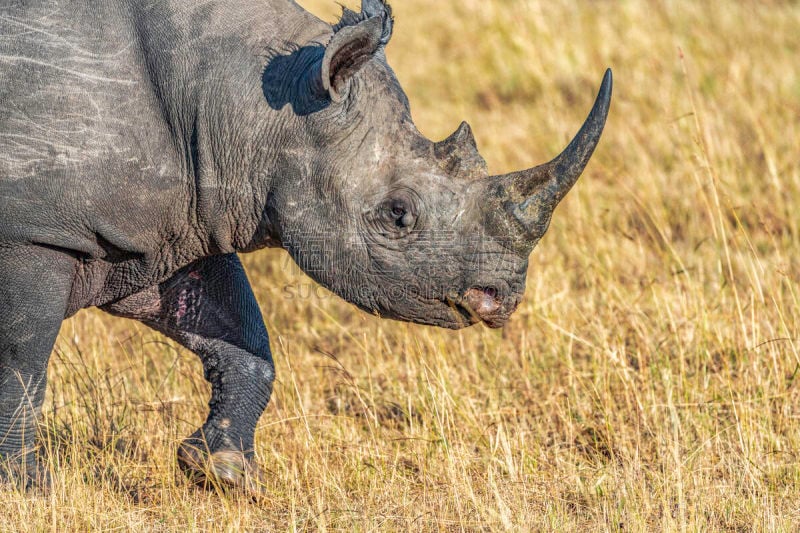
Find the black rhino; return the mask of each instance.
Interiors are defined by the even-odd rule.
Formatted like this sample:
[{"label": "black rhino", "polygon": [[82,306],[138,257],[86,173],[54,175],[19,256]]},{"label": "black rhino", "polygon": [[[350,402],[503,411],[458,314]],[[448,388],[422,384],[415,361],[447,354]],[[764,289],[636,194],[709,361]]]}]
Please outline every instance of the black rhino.
[{"label": "black rhino", "polygon": [[47,362],[62,321],[84,307],[96,306],[112,314],[137,319],[199,354],[213,390],[207,422],[180,445],[177,456],[185,472],[247,489],[257,488],[258,471],[253,461],[253,430],[269,399],[274,373],[267,331],[236,253],[281,245],[316,281],[360,308],[380,316],[450,328],[481,322],[502,327],[523,296],[528,254],[547,230],[553,209],[578,179],[600,138],[611,98],[611,74],[608,70],[589,118],[563,153],[547,164],[506,175],[490,177],[467,124],[441,142],[430,142],[413,126],[408,101],[383,53],[394,27],[390,6],[382,0],[363,0],[360,13],[345,9],[340,21],[331,27],[290,0],[143,1],[133,0],[10,0],[0,7],[0,398],[0,454],[13,478],[34,484],[41,469],[32,451],[36,420],[44,398]]}]

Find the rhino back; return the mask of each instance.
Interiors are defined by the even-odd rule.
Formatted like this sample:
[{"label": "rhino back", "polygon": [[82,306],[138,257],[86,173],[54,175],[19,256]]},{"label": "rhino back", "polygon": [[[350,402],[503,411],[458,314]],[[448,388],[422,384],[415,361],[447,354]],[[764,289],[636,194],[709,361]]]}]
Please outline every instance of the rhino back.
[{"label": "rhino back", "polygon": [[97,255],[103,253],[92,245],[97,233],[112,231],[131,241],[151,239],[150,227],[164,216],[153,217],[162,206],[158,200],[169,196],[173,206],[181,188],[179,167],[168,130],[160,117],[158,103],[147,78],[139,41],[125,6],[117,2],[79,2],[59,3],[43,1],[7,5],[0,19],[0,78],[7,80],[0,87],[0,218],[0,240],[40,242]]},{"label": "rhino back", "polygon": [[[6,80],[0,87],[0,246],[33,242],[72,251],[86,259],[88,274],[88,300],[95,305],[160,281],[195,258],[212,253],[198,218],[215,219],[214,206],[202,206],[198,168],[198,112],[205,98],[221,108],[229,107],[230,93],[260,96],[259,51],[288,38],[302,38],[303,32],[317,34],[328,27],[289,0],[196,2],[89,1],[62,2],[44,0],[6,4],[0,12],[0,79]],[[226,144],[224,109],[203,123],[205,142],[215,136],[216,149]],[[249,86],[234,87],[239,68],[248,74]],[[222,79],[229,87],[210,94]],[[232,161],[231,153],[221,158]]]}]

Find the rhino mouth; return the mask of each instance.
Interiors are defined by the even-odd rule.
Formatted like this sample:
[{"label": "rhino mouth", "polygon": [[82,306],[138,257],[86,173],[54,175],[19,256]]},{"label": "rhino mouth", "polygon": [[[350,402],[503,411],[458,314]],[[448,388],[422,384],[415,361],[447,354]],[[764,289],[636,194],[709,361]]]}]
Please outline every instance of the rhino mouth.
[{"label": "rhino mouth", "polygon": [[481,318],[471,309],[468,306],[457,299],[447,297],[443,302],[451,309],[451,312],[462,325],[463,328],[481,322]]}]

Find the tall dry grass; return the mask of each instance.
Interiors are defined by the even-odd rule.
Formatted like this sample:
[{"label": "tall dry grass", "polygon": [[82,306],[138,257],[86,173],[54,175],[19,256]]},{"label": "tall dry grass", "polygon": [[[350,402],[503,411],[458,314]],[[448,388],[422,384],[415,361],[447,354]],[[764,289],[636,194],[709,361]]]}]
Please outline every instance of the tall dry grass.
[{"label": "tall dry grass", "polygon": [[[800,214],[800,5],[796,2],[567,1],[395,0],[396,32],[387,54],[411,100],[415,121],[430,138],[444,138],[464,117],[471,123],[492,171],[501,172],[543,161],[558,152],[584,119],[605,66],[615,69],[615,95],[604,137],[584,176],[559,209],[549,232],[532,256],[527,294],[519,311],[502,332],[476,328],[454,332],[372,319],[314,287],[277,251],[258,252],[244,259],[270,331],[278,376],[274,397],[256,432],[257,454],[267,473],[267,503],[255,505],[236,497],[196,492],[176,470],[175,444],[204,420],[208,391],[196,357],[139,325],[88,311],[65,323],[54,353],[43,433],[51,452],[55,483],[49,496],[35,496],[4,490],[0,495],[0,531],[171,530],[625,530],[792,531],[800,524],[800,309],[798,299]],[[302,4],[332,21],[338,8],[326,0],[308,0]]]}]

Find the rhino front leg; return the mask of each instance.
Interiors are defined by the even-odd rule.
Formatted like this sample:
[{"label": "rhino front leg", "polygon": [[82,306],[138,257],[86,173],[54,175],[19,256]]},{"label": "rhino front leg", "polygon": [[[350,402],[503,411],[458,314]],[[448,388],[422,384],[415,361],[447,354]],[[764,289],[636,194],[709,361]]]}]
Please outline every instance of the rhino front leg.
[{"label": "rhino front leg", "polygon": [[5,248],[0,243],[0,481],[12,481],[25,488],[47,483],[46,470],[37,460],[34,450],[38,418],[45,395],[47,364],[61,323],[65,316],[75,265],[74,258],[67,254],[47,248],[32,246]]},{"label": "rhino front leg", "polygon": [[204,425],[182,443],[178,451],[179,464],[189,477],[202,483],[229,485],[259,493],[260,472],[254,462],[253,444],[255,427],[270,398],[274,374],[268,336],[261,314],[242,266],[236,254],[206,258],[183,268],[167,281],[102,308],[112,314],[136,319],[174,339],[200,356],[203,364],[205,377],[212,385],[209,415]]}]

